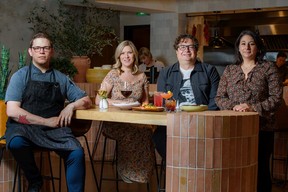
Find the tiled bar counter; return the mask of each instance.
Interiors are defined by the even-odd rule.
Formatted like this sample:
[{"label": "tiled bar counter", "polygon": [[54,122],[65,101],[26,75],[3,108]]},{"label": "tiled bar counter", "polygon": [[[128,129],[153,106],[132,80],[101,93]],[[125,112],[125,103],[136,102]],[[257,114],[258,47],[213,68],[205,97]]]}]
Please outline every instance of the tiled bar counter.
[{"label": "tiled bar counter", "polygon": [[186,113],[185,112],[168,114],[167,121],[167,154],[166,177],[166,192],[230,192],[256,192],[257,170],[258,134],[258,127],[259,119],[257,113],[242,113],[230,111],[206,111],[208,112]]}]

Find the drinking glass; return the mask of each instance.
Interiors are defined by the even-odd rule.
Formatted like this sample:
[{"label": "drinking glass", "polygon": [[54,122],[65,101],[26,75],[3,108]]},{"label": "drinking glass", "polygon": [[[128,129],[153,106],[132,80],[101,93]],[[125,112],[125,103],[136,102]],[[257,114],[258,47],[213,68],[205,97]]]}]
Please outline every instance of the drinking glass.
[{"label": "drinking glass", "polygon": [[166,111],[171,112],[175,111],[176,107],[176,100],[172,99],[166,99],[165,102]]},{"label": "drinking glass", "polygon": [[127,98],[132,94],[132,90],[129,88],[128,84],[129,83],[125,81],[123,84],[123,88],[121,90],[121,94],[126,98]]},{"label": "drinking glass", "polygon": [[163,105],[163,99],[161,95],[161,92],[154,92],[154,97],[153,95],[154,101],[154,105],[157,107],[162,107]]}]

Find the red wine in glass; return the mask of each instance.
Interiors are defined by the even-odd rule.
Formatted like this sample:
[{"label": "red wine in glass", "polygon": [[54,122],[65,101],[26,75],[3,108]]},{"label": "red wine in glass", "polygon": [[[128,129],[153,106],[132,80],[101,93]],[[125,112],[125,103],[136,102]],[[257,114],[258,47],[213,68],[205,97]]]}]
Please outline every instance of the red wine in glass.
[{"label": "red wine in glass", "polygon": [[130,96],[132,92],[132,91],[127,90],[123,90],[122,92],[121,90],[121,94],[126,98]]},{"label": "red wine in glass", "polygon": [[121,90],[121,94],[126,98],[127,98],[132,94],[132,90],[129,90],[128,88],[128,84],[125,80],[124,84],[124,88],[125,89]]}]

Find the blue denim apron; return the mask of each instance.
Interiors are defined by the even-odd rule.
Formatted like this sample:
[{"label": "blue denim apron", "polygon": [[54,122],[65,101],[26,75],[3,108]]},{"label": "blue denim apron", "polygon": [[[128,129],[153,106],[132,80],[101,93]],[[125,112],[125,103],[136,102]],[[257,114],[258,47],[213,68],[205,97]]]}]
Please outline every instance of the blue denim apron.
[{"label": "blue denim apron", "polygon": [[[27,111],[33,114],[46,118],[58,116],[64,107],[65,99],[61,92],[59,83],[56,81],[55,77],[54,70],[52,70],[52,82],[35,81],[31,79],[31,64],[28,71],[28,82],[23,95],[22,100],[21,107]],[[35,144],[40,147],[55,150],[73,150],[82,146],[74,136],[70,128],[68,127],[53,128],[45,126],[40,125],[24,124],[19,123],[9,118],[7,122],[6,139],[8,145],[13,137],[17,136],[21,136],[29,139]]]}]

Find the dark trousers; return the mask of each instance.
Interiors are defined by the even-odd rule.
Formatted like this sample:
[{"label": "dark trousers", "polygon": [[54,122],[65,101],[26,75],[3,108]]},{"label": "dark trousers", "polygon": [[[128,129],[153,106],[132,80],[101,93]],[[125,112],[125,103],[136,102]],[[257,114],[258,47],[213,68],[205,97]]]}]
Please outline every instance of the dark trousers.
[{"label": "dark trousers", "polygon": [[156,149],[159,154],[166,163],[166,149],[167,143],[166,145],[167,139],[167,128],[164,126],[158,126],[156,130],[154,132],[152,138],[153,141]]},{"label": "dark trousers", "polygon": [[260,131],[259,133],[259,137],[258,156],[258,177],[257,188],[257,192],[271,192],[272,190],[272,183],[270,171],[270,158],[272,154],[274,143],[274,136],[273,132],[264,131]]},{"label": "dark trousers", "polygon": [[[33,149],[37,149],[37,146],[27,139],[23,137],[17,136],[12,139],[8,145],[8,149],[10,150],[20,167],[23,171],[29,183],[33,183],[38,182],[42,180],[41,174],[38,169],[35,161]],[[64,159],[64,163],[66,172],[66,180],[69,192],[83,192],[85,183],[85,163],[84,152],[82,148],[78,148],[78,149],[70,151],[54,151]]]}]

